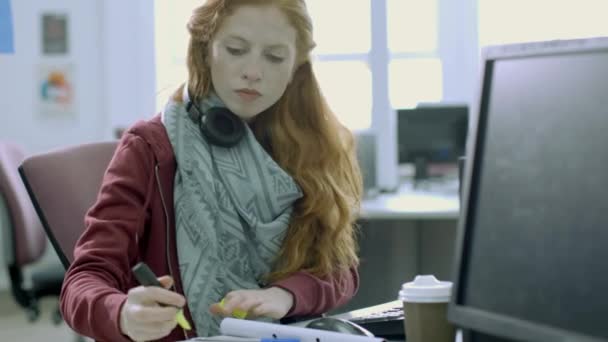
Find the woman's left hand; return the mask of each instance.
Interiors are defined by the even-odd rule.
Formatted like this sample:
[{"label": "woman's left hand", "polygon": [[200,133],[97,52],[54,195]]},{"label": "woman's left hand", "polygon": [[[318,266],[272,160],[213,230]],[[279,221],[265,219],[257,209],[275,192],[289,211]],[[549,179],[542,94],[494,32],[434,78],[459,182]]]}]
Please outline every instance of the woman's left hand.
[{"label": "woman's left hand", "polygon": [[225,296],[223,306],[218,303],[212,304],[209,310],[213,314],[229,317],[233,316],[233,312],[237,309],[247,312],[247,318],[264,317],[269,317],[275,319],[283,318],[289,311],[294,303],[293,295],[289,292],[281,288],[275,287],[256,290],[238,290],[230,292]]}]

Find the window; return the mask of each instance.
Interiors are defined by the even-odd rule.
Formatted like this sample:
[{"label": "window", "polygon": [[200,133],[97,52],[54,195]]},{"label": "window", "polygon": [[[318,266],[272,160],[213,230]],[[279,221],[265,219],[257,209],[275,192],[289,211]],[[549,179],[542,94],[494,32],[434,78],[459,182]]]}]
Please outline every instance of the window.
[{"label": "window", "polygon": [[394,59],[389,63],[390,95],[391,103],[394,108],[409,108],[414,107],[421,102],[438,102],[442,100],[442,64],[438,58],[411,58],[405,59]]},{"label": "window", "polygon": [[[372,73],[378,72],[369,61],[369,53],[371,46],[371,6],[384,6],[384,1],[356,0],[308,0],[307,4],[314,24],[318,46],[314,51],[316,57],[315,68],[323,91],[332,107],[345,125],[352,129],[364,129],[371,127],[372,113]],[[438,57],[438,7],[437,0],[386,0],[386,17],[379,20],[378,24],[387,26],[386,37],[375,37],[388,40],[390,66],[389,79],[380,81],[389,83],[390,102],[393,108],[411,107],[420,102],[429,102],[440,101],[442,97],[442,72],[441,63]],[[349,14],[336,18],[336,13],[344,13],[346,8]],[[366,73],[364,66],[369,69]]]},{"label": "window", "polygon": [[480,46],[530,41],[534,41],[581,38],[599,36],[608,36],[608,24],[605,13],[608,13],[608,2],[604,0],[579,0],[575,1],[555,0],[537,0],[533,1],[523,0],[484,0],[479,2],[479,40]]},{"label": "window", "polygon": [[[371,28],[369,11],[370,5],[370,0],[307,0],[306,4],[313,21],[313,33],[317,46],[314,50],[316,54],[322,55],[333,54],[341,54],[346,55],[360,53],[368,53],[371,46]],[[349,15],[337,15],[343,13],[347,10]]]},{"label": "window", "polygon": [[343,124],[352,129],[363,129],[371,127],[371,111],[372,105],[371,82],[371,73],[365,61],[328,61],[324,62],[314,62],[313,67],[323,93],[332,109]]},{"label": "window", "polygon": [[393,108],[403,108],[414,107],[421,102],[437,102],[442,100],[442,64],[438,54],[438,42],[439,14],[437,0],[387,0],[387,8],[388,44],[391,60],[389,64],[389,87],[390,101]]},{"label": "window", "polygon": [[155,31],[157,87],[156,102],[156,107],[157,111],[162,110],[171,94],[187,79],[186,55],[189,35],[186,28],[187,21],[191,14],[193,9],[201,4],[201,0],[181,0],[177,1],[163,0],[155,0],[154,4],[155,8]]},{"label": "window", "polygon": [[411,53],[428,52],[436,51],[438,46],[438,9],[436,0],[387,0],[388,41],[390,50],[394,52],[407,52]]},{"label": "window", "polygon": [[[313,67],[319,81],[321,89],[330,107],[336,114],[342,123],[352,129],[365,129],[371,126],[372,95],[371,82],[371,73],[367,62],[371,44],[371,31],[370,0],[307,0],[306,3],[313,22],[313,35],[317,45],[313,51]],[[349,14],[337,17],[336,13],[344,13],[346,8]]]}]

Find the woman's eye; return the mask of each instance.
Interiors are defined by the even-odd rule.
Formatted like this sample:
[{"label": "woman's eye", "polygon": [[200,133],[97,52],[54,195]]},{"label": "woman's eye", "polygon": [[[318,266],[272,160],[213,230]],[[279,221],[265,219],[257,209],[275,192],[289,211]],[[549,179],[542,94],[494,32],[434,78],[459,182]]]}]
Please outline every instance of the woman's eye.
[{"label": "woman's eye", "polygon": [[238,48],[226,47],[226,50],[231,54],[237,56],[242,55],[246,52],[244,51],[246,50]]},{"label": "woman's eye", "polygon": [[279,63],[283,62],[284,58],[282,57],[270,54],[268,55],[267,56],[268,60],[274,63]]}]

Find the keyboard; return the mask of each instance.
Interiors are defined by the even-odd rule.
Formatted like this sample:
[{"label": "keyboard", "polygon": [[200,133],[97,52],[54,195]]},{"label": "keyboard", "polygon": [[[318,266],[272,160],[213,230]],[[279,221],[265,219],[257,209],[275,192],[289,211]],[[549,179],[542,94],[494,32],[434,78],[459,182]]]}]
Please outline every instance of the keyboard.
[{"label": "keyboard", "polygon": [[361,326],[374,334],[375,336],[387,339],[396,339],[401,340],[405,339],[404,326],[404,318],[403,303],[399,300],[389,302],[353,311],[338,315],[335,317],[346,319]]}]

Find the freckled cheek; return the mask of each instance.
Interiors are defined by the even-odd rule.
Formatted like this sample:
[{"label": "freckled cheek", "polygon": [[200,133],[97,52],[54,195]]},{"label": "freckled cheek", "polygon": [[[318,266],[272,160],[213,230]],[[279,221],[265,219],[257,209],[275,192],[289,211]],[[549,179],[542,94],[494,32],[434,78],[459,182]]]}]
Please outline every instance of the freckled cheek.
[{"label": "freckled cheek", "polygon": [[275,75],[275,78],[269,79],[267,76],[267,95],[271,95],[274,100],[278,99],[285,91],[288,85],[288,79],[282,75]]},{"label": "freckled cheek", "polygon": [[222,58],[217,60],[212,65],[213,73],[220,76],[224,79],[237,77],[239,76],[238,71],[239,69],[237,63]]},{"label": "freckled cheek", "polygon": [[289,68],[279,68],[275,67],[270,69],[266,74],[266,78],[272,82],[275,87],[280,88],[285,88],[289,81],[290,77],[290,72]]}]

